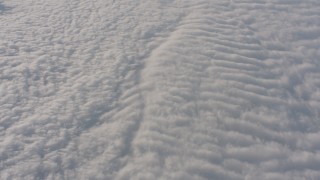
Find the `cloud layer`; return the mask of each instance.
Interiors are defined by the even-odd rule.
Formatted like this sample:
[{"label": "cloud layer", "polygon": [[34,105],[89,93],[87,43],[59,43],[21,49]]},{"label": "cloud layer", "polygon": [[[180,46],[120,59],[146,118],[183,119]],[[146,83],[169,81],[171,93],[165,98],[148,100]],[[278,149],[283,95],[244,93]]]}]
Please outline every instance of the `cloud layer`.
[{"label": "cloud layer", "polygon": [[[184,1],[162,0],[149,2],[101,1],[68,1],[64,0],[50,1],[4,1],[0,9],[0,74],[0,179],[249,179],[320,179],[320,125],[320,61],[320,3],[316,0],[297,1],[269,0]],[[10,11],[3,11],[2,7],[11,7]]]}]

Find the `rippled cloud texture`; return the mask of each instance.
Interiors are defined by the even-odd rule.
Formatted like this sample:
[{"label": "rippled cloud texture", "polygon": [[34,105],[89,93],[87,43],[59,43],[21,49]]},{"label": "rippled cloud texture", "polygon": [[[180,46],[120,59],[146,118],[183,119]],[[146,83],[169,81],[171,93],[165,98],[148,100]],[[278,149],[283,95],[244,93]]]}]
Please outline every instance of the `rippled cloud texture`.
[{"label": "rippled cloud texture", "polygon": [[126,1],[122,0],[1,0],[0,8],[0,179],[120,179],[174,179],[178,180],[199,179],[226,179],[267,180],[320,179],[320,0],[183,0]]}]

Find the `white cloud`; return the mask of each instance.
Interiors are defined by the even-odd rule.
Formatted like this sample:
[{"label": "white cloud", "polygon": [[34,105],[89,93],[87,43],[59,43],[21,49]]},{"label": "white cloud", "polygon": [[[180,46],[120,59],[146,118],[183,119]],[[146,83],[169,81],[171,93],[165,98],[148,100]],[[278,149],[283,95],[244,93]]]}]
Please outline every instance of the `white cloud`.
[{"label": "white cloud", "polygon": [[319,69],[320,45],[319,23],[320,5],[317,0],[296,1],[270,0],[183,1],[163,0],[148,2],[102,1],[29,1],[3,0],[0,5],[0,179],[182,179],[318,179],[320,163],[319,121],[320,117],[320,73]]}]

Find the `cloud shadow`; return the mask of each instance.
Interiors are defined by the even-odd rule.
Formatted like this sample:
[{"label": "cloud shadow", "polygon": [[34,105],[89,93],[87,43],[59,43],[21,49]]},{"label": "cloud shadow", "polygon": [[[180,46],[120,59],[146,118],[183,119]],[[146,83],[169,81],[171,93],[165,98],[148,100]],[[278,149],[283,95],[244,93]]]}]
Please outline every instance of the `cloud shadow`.
[{"label": "cloud shadow", "polygon": [[0,15],[2,15],[6,12],[12,9],[11,7],[4,5],[1,1],[0,3]]}]

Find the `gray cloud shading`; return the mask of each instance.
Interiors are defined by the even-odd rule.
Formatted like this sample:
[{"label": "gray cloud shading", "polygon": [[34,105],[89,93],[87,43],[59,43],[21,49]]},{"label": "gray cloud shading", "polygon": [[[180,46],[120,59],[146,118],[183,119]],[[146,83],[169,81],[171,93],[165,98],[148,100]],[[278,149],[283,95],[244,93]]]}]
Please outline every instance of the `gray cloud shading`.
[{"label": "gray cloud shading", "polygon": [[[59,0],[53,1],[46,0],[40,1],[27,0],[22,2],[3,0],[0,5],[0,179],[229,179],[320,179],[320,172],[320,120],[320,3],[316,0],[294,1],[290,0],[239,0],[211,1],[207,0],[193,1],[160,0],[147,2],[114,0],[76,1]],[[14,7],[6,14],[7,7]]]}]

